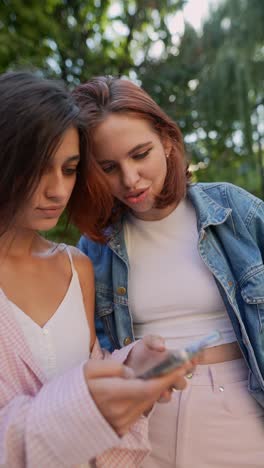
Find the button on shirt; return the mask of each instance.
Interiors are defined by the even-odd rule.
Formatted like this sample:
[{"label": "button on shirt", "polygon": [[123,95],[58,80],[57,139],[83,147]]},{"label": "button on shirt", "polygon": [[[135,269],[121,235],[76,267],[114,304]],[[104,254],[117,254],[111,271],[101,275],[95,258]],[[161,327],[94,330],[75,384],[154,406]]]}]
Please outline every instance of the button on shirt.
[{"label": "button on shirt", "polygon": [[44,373],[47,379],[60,375],[69,369],[88,359],[90,352],[90,333],[82,299],[82,295],[77,273],[74,269],[72,278],[67,292],[58,308],[43,328],[35,322],[23,311],[15,304],[10,301],[15,317],[22,329],[33,356],[35,360]]}]

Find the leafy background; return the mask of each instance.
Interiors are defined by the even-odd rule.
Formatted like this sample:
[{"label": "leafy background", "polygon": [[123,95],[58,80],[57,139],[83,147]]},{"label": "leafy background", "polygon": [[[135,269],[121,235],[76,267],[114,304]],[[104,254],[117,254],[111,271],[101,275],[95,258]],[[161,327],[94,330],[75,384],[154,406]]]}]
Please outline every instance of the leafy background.
[{"label": "leafy background", "polygon": [[[263,154],[264,132],[264,0],[223,0],[212,10],[199,31],[187,23],[180,25],[179,20],[185,1],[181,0],[48,0],[40,2],[32,0],[0,0],[0,72],[21,68],[39,69],[44,76],[64,79],[70,88],[94,75],[103,74],[125,76],[142,85],[172,118],[178,122],[185,137],[186,149],[196,180],[211,181],[229,181],[242,186],[260,197],[264,198],[264,173]],[[80,234],[71,225],[65,233],[65,220],[63,217],[58,226],[47,235],[54,239],[62,239],[74,244]]]}]

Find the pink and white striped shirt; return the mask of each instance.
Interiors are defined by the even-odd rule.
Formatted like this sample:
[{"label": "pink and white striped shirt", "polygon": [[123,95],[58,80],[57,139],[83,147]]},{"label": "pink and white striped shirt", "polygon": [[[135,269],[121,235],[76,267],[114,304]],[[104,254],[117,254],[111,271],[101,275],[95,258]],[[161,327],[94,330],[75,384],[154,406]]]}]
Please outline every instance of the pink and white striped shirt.
[{"label": "pink and white striped shirt", "polygon": [[[83,363],[48,382],[33,357],[22,332],[13,316],[12,308],[2,290],[0,288],[0,466],[7,468],[52,468],[73,467],[89,461],[97,467],[118,468],[138,467],[150,450],[147,433],[148,429],[147,419],[142,417],[124,437],[120,438],[107,422],[97,408],[88,390],[83,373]],[[124,362],[131,348],[129,346],[112,354],[109,358]],[[92,352],[92,358],[103,358],[103,354],[97,342]]]}]

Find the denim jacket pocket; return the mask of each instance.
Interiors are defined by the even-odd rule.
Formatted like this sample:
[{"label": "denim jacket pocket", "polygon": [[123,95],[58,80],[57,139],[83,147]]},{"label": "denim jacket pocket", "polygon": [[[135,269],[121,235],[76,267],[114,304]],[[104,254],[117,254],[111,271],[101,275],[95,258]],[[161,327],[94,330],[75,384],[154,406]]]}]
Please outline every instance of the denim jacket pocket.
[{"label": "denim jacket pocket", "polygon": [[261,265],[254,268],[246,277],[242,283],[241,288],[241,294],[243,299],[245,303],[249,305],[250,311],[254,312],[254,311],[258,314],[260,326],[260,332],[262,332],[264,328],[264,265]]}]

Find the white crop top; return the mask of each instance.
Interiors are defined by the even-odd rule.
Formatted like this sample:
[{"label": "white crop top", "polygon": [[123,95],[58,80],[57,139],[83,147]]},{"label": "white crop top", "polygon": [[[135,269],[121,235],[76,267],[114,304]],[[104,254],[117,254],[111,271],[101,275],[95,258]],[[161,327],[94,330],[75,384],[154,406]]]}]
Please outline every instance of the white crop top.
[{"label": "white crop top", "polygon": [[220,294],[212,275],[201,259],[197,247],[198,239],[197,222],[195,210],[190,201],[185,198],[173,212],[163,219],[155,221],[143,221],[130,214],[125,223],[125,241],[129,259],[128,292],[130,310],[132,314],[135,335],[137,339],[147,334],[159,334],[165,338],[167,346],[171,349],[183,346],[217,329],[221,334],[222,338],[217,344],[221,344],[236,341],[235,335]]},{"label": "white crop top", "polygon": [[72,266],[72,278],[68,289],[58,308],[43,328],[37,324],[15,304],[9,301],[13,309],[15,317],[23,331],[26,341],[30,348],[34,358],[48,380],[58,375],[88,359],[90,352],[90,332],[84,307],[82,293],[77,273],[74,267],[69,247],[59,244],[66,249]]}]

